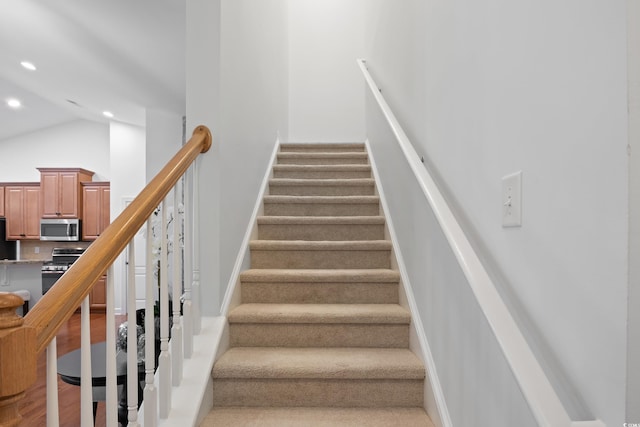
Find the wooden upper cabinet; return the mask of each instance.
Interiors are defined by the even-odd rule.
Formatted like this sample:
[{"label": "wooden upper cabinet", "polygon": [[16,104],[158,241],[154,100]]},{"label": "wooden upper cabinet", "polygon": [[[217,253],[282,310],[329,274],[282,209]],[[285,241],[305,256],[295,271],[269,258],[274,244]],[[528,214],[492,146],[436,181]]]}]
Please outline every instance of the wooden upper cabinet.
[{"label": "wooden upper cabinet", "polygon": [[40,237],[40,226],[41,208],[40,204],[41,196],[39,183],[27,183],[5,186],[5,202],[6,230],[7,240],[24,240],[29,239],[38,240]]},{"label": "wooden upper cabinet", "polygon": [[82,218],[82,193],[81,182],[90,182],[94,173],[85,169],[75,168],[37,168],[41,173],[41,186],[42,218]]},{"label": "wooden upper cabinet", "polygon": [[24,188],[21,186],[7,186],[5,190],[6,192],[6,239],[19,240],[25,236],[24,229],[24,214],[25,210],[24,195]]},{"label": "wooden upper cabinet", "polygon": [[25,189],[25,225],[24,223],[26,239],[31,239],[40,240],[40,229],[41,207],[40,203],[41,197],[41,190],[39,186],[27,186]]},{"label": "wooden upper cabinet", "polygon": [[5,217],[5,187],[2,185],[0,185],[0,217]]},{"label": "wooden upper cabinet", "polygon": [[95,240],[106,228],[110,222],[110,186],[109,182],[86,182],[82,184],[83,192],[83,206],[82,229],[82,240]]}]

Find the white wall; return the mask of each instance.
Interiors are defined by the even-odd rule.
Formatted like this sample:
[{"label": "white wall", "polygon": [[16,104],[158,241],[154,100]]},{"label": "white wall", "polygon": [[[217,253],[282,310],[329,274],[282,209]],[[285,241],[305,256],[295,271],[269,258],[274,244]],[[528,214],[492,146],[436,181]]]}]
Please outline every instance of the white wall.
[{"label": "white wall", "polygon": [[189,2],[187,6],[187,79],[187,134],[198,124],[209,125],[214,137],[213,148],[199,159],[200,193],[200,221],[201,277],[204,314],[217,314],[245,231],[273,145],[279,134],[286,138],[287,130],[287,51],[286,47],[287,21],[286,0],[253,1],[249,0],[223,0],[219,2]]},{"label": "white wall", "polygon": [[[143,189],[146,182],[145,175],[146,171],[145,162],[145,128],[117,122],[110,122],[110,135],[111,183],[110,187],[111,195],[111,218],[112,222],[125,208],[124,200],[134,198]],[[114,280],[116,299],[115,304],[117,312],[123,312],[126,306],[125,270],[122,254],[114,264],[115,275]]]},{"label": "white wall", "polygon": [[93,180],[109,180],[110,174],[109,149],[109,126],[105,124],[83,120],[77,120],[5,140],[0,143],[0,182],[15,181],[40,182],[40,174],[36,167],[81,167],[95,172]]},{"label": "white wall", "polygon": [[[183,120],[181,115],[156,109],[146,109],[146,125],[145,129],[146,141],[146,182],[148,183],[166,164],[176,153],[182,146],[183,131]],[[187,139],[192,135],[188,134]]]},{"label": "white wall", "polygon": [[288,2],[289,96],[289,140],[298,142],[339,141],[364,141],[364,85],[355,61],[364,54],[364,6],[366,0],[293,0]]},{"label": "white wall", "polygon": [[628,332],[627,373],[626,421],[630,423],[640,421],[640,364],[640,312],[637,308],[640,304],[640,265],[638,261],[640,254],[640,0],[628,0],[628,66],[629,88],[629,144],[630,148],[629,167],[629,260]]},{"label": "white wall", "polygon": [[[287,130],[287,0],[228,0],[222,2],[221,89],[221,122],[220,133],[221,185],[220,225],[221,239],[220,276],[222,285],[226,288],[242,239],[247,229],[262,179],[268,166],[268,161],[278,136],[286,140]],[[221,297],[225,294],[222,288]]]},{"label": "white wall", "polygon": [[372,157],[376,165],[389,210],[385,213],[393,224],[400,247],[396,253],[406,268],[413,297],[419,309],[419,316],[413,318],[414,323],[420,321],[426,336],[436,372],[429,370],[426,375],[437,401],[444,401],[446,407],[433,408],[428,398],[425,406],[436,426],[489,426],[493,427],[522,426],[533,427],[537,425],[510,368],[507,364],[497,341],[439,225],[398,145],[394,143],[394,137],[372,96],[368,94],[367,119]]},{"label": "white wall", "polygon": [[[534,344],[556,385],[561,385],[573,411],[586,418],[596,416],[612,426],[623,424],[625,411],[627,267],[627,196],[626,33],[625,0],[586,3],[575,0],[559,3],[548,0],[513,3],[505,0],[448,2],[443,0],[393,2],[381,0],[367,2],[367,58],[370,69],[420,154],[424,154],[477,246],[511,305],[515,308],[529,340]],[[523,227],[511,229],[501,228],[500,177],[519,170],[523,171]],[[430,344],[438,346],[448,325],[442,324]],[[408,242],[405,250],[411,251],[415,243]]]},{"label": "white wall", "polygon": [[217,314],[220,303],[219,293],[220,239],[219,209],[220,203],[220,147],[219,143],[220,103],[220,44],[221,0],[194,0],[187,2],[187,26],[186,69],[187,79],[186,98],[187,136],[199,125],[207,125],[213,135],[213,145],[208,152],[197,160],[200,184],[199,204],[200,208],[199,247],[196,252],[201,254],[199,263],[200,267],[203,313],[208,315]]}]

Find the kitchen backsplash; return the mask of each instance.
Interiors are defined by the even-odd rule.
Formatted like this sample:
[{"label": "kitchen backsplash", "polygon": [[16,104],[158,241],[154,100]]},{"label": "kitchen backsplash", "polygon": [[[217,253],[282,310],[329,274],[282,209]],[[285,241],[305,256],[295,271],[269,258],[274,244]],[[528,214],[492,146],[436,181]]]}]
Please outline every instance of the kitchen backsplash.
[{"label": "kitchen backsplash", "polygon": [[20,258],[23,260],[51,260],[53,248],[87,248],[91,242],[60,242],[46,241],[24,240],[20,242]]}]

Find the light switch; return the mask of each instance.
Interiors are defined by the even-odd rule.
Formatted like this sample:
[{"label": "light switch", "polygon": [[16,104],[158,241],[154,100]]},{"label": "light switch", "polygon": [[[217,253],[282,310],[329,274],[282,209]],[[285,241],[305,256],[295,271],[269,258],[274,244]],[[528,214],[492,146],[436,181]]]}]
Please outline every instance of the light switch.
[{"label": "light switch", "polygon": [[522,224],[522,171],[518,171],[518,172],[502,177],[502,227],[520,227]]}]

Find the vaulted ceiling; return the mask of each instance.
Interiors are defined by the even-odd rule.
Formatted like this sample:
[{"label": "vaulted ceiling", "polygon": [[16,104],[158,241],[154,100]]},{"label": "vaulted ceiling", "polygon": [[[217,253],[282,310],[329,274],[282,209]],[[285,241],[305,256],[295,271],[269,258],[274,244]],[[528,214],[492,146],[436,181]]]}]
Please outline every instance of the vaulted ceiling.
[{"label": "vaulted ceiling", "polygon": [[[184,114],[185,85],[185,0],[20,0],[3,3],[0,8],[0,140],[80,118],[98,121],[109,121],[103,114],[104,110],[112,112],[115,120],[144,126],[146,109],[150,108]],[[19,99],[23,105],[15,110],[7,106],[7,99]],[[29,61],[38,68],[34,72],[21,67],[21,61]]]}]

